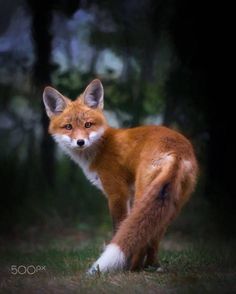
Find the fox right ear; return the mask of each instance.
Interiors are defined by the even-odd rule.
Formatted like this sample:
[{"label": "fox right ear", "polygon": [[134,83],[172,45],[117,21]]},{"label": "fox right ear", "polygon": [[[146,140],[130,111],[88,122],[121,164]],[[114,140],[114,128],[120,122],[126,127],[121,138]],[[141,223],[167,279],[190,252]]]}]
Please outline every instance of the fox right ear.
[{"label": "fox right ear", "polygon": [[43,94],[43,101],[46,109],[47,115],[48,115],[50,119],[51,117],[60,113],[64,110],[67,104],[67,100],[69,100],[66,98],[54,88],[48,86],[48,87],[45,88]]},{"label": "fox right ear", "polygon": [[95,79],[88,85],[83,94],[83,100],[86,105],[91,108],[98,108],[103,109],[103,102],[104,92],[102,84],[99,79]]}]

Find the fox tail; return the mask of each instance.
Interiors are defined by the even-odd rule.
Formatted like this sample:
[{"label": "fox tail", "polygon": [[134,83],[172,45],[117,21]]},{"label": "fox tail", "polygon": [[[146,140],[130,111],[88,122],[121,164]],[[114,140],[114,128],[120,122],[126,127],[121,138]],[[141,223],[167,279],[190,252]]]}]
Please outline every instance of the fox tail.
[{"label": "fox tail", "polygon": [[178,211],[178,201],[181,191],[181,186],[179,177],[180,171],[180,159],[176,156],[171,156],[171,159],[162,166],[159,174],[153,181],[141,199],[136,200],[129,215],[121,224],[117,232],[114,236],[109,245],[106,246],[105,250],[96,262],[92,266],[87,273],[92,274],[98,271],[103,272],[108,272],[126,269],[133,254],[139,252],[147,247],[150,241],[158,237],[165,227],[166,228],[171,221],[176,215]]}]

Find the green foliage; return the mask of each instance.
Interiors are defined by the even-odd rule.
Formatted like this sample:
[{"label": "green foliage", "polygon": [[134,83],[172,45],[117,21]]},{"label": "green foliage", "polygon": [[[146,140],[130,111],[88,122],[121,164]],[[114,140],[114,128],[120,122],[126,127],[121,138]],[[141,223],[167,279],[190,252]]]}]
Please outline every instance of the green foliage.
[{"label": "green foliage", "polygon": [[89,79],[92,79],[92,76],[89,76],[85,74],[83,75],[79,73],[81,72],[74,70],[70,70],[72,71],[60,72],[55,72],[53,75],[53,84],[55,88],[59,90],[62,94],[72,99],[74,99],[81,94],[84,90]]},{"label": "green foliage", "polygon": [[146,96],[144,100],[143,106],[147,114],[147,115],[151,115],[155,114],[157,115],[161,113],[163,113],[164,105],[164,96],[165,94],[163,86],[156,84],[147,83],[145,92],[146,94]]}]

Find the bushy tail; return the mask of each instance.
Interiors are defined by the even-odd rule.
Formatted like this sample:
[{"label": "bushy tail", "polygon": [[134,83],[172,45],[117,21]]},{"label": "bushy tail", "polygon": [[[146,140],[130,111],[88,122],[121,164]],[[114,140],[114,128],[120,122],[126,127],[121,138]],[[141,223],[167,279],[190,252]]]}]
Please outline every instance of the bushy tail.
[{"label": "bushy tail", "polygon": [[89,271],[91,273],[99,269],[102,272],[120,270],[126,267],[128,261],[136,251],[138,252],[147,246],[150,241],[157,237],[160,232],[167,226],[177,213],[177,203],[180,190],[178,176],[179,162],[178,158],[173,156],[171,160],[163,165],[160,173],[153,181],[149,188],[140,200],[136,200],[130,214],[121,224],[117,232],[108,246],[98,260],[97,260]]}]

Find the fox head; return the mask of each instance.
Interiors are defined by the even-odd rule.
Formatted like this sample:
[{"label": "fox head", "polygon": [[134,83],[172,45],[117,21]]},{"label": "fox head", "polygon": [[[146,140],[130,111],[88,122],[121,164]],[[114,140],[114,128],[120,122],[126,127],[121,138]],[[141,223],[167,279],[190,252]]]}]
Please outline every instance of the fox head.
[{"label": "fox head", "polygon": [[82,94],[74,101],[64,96],[55,89],[51,87],[45,87],[43,94],[43,100],[47,114],[50,119],[49,132],[60,146],[68,151],[72,149],[80,151],[84,150],[92,146],[100,140],[107,127],[107,123],[103,111],[103,98],[104,94],[103,87],[99,79],[95,79],[90,83]]}]

